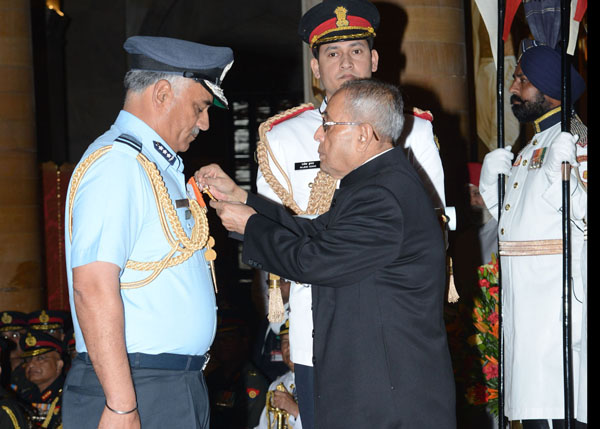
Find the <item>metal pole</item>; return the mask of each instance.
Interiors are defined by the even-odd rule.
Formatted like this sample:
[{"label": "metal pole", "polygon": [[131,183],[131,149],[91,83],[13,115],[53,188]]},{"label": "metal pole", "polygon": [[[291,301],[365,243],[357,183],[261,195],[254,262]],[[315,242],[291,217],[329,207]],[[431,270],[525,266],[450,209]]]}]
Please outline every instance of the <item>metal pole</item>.
[{"label": "metal pole", "polygon": [[[505,15],[505,0],[498,0],[498,25],[497,48],[497,74],[496,78],[497,96],[497,126],[498,148],[505,148],[504,133],[504,47],[503,34]],[[501,259],[498,255],[498,304],[499,308],[498,312],[499,318],[499,350],[498,363],[499,367],[498,394],[498,429],[505,429],[504,418],[504,346],[503,323],[502,286]],[[498,177],[498,220],[500,220],[502,210],[505,188],[505,176],[501,174]]]},{"label": "metal pole", "polygon": [[[574,428],[573,408],[574,409],[572,369],[571,306],[571,251],[570,246],[571,242],[570,231],[570,165],[565,161],[562,165],[562,223],[563,255],[563,357],[564,393],[564,420],[566,429]],[[571,99],[570,88],[570,65],[566,53],[568,41],[570,18],[570,0],[561,0],[561,17],[562,63],[562,88],[561,131],[570,132]]]}]

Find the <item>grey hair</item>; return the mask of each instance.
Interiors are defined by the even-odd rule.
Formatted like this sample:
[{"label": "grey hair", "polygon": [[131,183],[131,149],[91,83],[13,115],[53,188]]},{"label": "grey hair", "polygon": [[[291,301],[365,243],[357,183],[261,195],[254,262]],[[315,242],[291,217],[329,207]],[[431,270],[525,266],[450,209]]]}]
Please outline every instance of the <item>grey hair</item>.
[{"label": "grey hair", "polygon": [[124,77],[124,86],[126,90],[138,93],[143,91],[148,87],[154,84],[160,80],[167,80],[171,85],[174,91],[178,93],[187,79],[181,75],[170,73],[141,70],[129,70]]},{"label": "grey hair", "polygon": [[338,91],[345,91],[345,104],[346,110],[352,117],[352,121],[367,123],[371,125],[380,139],[390,140],[394,145],[402,133],[404,122],[404,104],[399,87],[373,79],[359,79],[345,82]]}]

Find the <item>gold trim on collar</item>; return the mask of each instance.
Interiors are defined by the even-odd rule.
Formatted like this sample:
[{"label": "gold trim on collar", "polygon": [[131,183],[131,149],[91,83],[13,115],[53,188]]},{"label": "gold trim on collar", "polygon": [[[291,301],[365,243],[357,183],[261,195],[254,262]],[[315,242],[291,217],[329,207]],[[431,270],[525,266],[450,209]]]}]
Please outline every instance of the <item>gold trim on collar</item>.
[{"label": "gold trim on collar", "polygon": [[544,120],[561,110],[561,106],[559,106],[549,111],[534,121],[534,127],[537,133],[541,132],[541,130],[540,123]]}]

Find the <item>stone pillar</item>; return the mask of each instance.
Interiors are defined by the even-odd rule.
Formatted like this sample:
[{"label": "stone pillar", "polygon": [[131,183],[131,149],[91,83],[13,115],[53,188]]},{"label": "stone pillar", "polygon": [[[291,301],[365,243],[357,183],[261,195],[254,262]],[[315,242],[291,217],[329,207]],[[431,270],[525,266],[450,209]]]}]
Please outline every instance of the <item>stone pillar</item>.
[{"label": "stone pillar", "polygon": [[471,73],[467,66],[467,51],[464,0],[375,0],[375,4],[381,13],[381,24],[374,44],[380,55],[379,68],[375,75],[379,79],[401,85],[406,105],[432,111],[434,117],[433,128],[440,145],[440,154],[444,168],[447,206],[454,206],[462,201],[463,186],[471,142],[476,140],[471,122],[469,83]]},{"label": "stone pillar", "polygon": [[41,190],[36,148],[30,6],[30,0],[0,0],[0,310],[16,310],[28,312],[41,307],[43,303],[43,289],[41,283],[42,258],[41,253]]},{"label": "stone pillar", "polygon": [[[384,80],[400,83],[404,90],[408,104],[438,113],[443,111],[445,115],[452,115],[459,122],[461,134],[465,137],[469,136],[468,91],[464,12],[463,0],[387,0],[375,2],[381,14],[381,24],[375,45],[380,52],[380,77]],[[438,121],[435,117],[434,124]]]},{"label": "stone pillar", "polygon": [[[304,71],[303,75],[304,101],[313,103],[317,108],[321,103],[322,99],[315,97],[313,77],[310,65],[310,62],[313,57],[311,50],[306,43],[304,43],[298,36],[298,41],[302,44],[303,60],[303,67]],[[303,15],[310,9],[319,3],[321,3],[321,0],[301,0],[301,15]],[[300,21],[300,17],[298,17],[298,22]]]}]

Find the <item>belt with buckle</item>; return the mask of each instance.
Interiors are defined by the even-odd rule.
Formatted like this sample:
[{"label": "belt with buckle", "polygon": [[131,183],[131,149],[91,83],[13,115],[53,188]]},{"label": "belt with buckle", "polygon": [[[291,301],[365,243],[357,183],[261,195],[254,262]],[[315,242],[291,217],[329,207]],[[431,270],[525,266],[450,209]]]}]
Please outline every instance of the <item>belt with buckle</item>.
[{"label": "belt with buckle", "polygon": [[[184,355],[165,353],[155,355],[143,353],[128,353],[128,358],[131,368],[150,369],[172,370],[193,371],[204,370],[210,358],[209,352],[203,355]],[[83,352],[78,354],[78,358],[82,359],[87,363],[91,363],[88,353]]]}]

